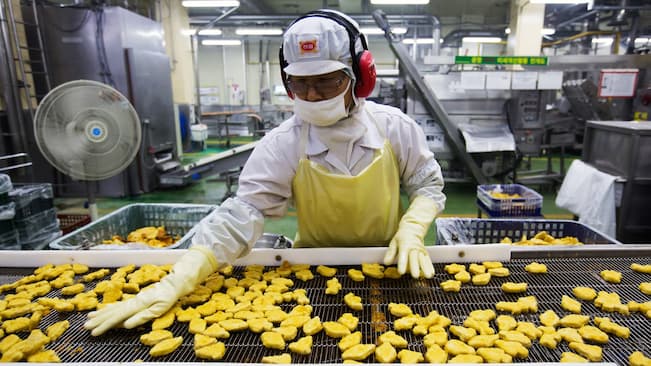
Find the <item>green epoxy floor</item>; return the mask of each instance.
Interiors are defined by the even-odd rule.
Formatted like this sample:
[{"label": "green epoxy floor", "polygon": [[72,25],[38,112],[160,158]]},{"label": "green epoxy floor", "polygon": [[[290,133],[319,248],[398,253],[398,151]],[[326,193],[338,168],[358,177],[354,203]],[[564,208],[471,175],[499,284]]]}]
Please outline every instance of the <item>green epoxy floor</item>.
[{"label": "green epoxy floor", "polygon": [[[214,178],[205,178],[188,186],[176,189],[170,189],[160,190],[134,197],[116,198],[98,198],[97,203],[100,216],[106,215],[123,206],[135,203],[180,203],[219,204],[225,196],[227,189],[224,181]],[[452,183],[446,185],[444,191],[447,196],[446,208],[440,217],[477,217],[478,213],[476,202],[476,185],[472,184]],[[529,186],[543,195],[543,206],[542,211],[545,218],[550,219],[573,219],[573,213],[555,206],[556,191],[560,185]],[[284,218],[267,219],[265,223],[265,232],[281,234],[293,239],[296,232],[296,212],[292,208]],[[84,208],[85,198],[66,199],[54,199],[59,213],[87,213]],[[536,157],[532,162],[531,169],[545,169],[547,165],[546,159]],[[429,245],[435,243],[436,237],[436,228],[434,223],[424,241]],[[200,153],[186,154],[185,159],[196,159],[218,151],[205,151]],[[559,170],[559,159],[553,158],[553,169]],[[564,167],[568,167],[572,159],[566,159]],[[407,198],[403,193],[402,198],[406,208]]]}]

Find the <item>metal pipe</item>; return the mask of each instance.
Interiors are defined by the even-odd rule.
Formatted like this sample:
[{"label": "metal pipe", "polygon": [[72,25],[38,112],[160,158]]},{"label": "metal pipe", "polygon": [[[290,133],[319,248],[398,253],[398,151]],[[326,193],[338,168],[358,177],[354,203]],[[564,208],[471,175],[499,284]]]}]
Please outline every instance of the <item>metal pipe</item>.
[{"label": "metal pipe", "polygon": [[639,27],[639,16],[637,16],[633,18],[633,22],[628,37],[628,42],[626,52],[626,54],[632,54],[634,53],[635,45],[635,40],[637,37],[637,35]]},{"label": "metal pipe", "polygon": [[4,0],[0,0],[0,60],[2,60],[0,68],[0,83],[6,104],[8,119],[10,137],[14,151],[23,151],[27,149],[26,132],[24,126],[24,120],[16,83],[16,79],[15,63],[13,59],[12,48],[7,25],[9,21],[6,16],[6,4]]},{"label": "metal pipe", "polygon": [[621,11],[632,10],[630,11],[641,10],[647,10],[651,9],[647,6],[596,6],[592,10],[588,12],[578,16],[562,22],[555,25],[555,28],[559,29],[564,27],[575,22],[588,18],[594,15],[599,12],[606,11],[620,10]]},{"label": "metal pipe", "polygon": [[195,106],[194,110],[195,116],[195,120],[197,123],[201,123],[201,111],[200,88],[200,80],[198,60],[198,37],[196,34],[192,34],[190,39],[192,60],[193,66],[193,70],[195,78]]},{"label": "metal pipe", "polygon": [[263,62],[263,55],[262,57],[263,49],[263,42],[261,39],[259,42],[259,63],[260,69],[259,92],[259,112],[262,113],[263,105],[263,94],[264,86],[265,70],[266,72]]},{"label": "metal pipe", "polygon": [[601,11],[618,10],[650,10],[650,6],[601,6],[597,6],[593,8],[593,9]]},{"label": "metal pipe", "polygon": [[572,36],[551,42],[543,43],[541,47],[549,47],[568,42],[590,36],[597,35],[610,35],[615,34],[618,32],[610,31],[586,31],[588,32],[583,32],[576,34]]},{"label": "metal pipe", "polygon": [[205,25],[198,28],[196,34],[197,32],[197,35],[200,30],[212,28],[215,24],[229,15],[235,11],[239,8],[239,6],[228,9],[219,16],[213,19]]},{"label": "metal pipe", "polygon": [[[220,22],[220,25],[229,27],[232,26],[241,26],[242,24],[267,22],[269,24],[286,25],[290,22],[296,19],[299,16],[295,14],[274,14],[273,16],[267,15],[234,15]],[[419,23],[430,25],[435,25],[431,15],[399,15],[397,16],[388,16],[389,22],[406,22]],[[358,15],[347,14],[353,19],[361,25],[366,24],[375,24],[373,17],[365,14],[356,14]],[[190,19],[190,22],[208,22],[215,17],[209,16],[195,16]]]},{"label": "metal pipe", "polygon": [[38,14],[38,10],[36,1],[32,1],[32,5],[34,20],[37,30],[37,35],[38,41],[42,62],[42,66],[47,89],[48,93],[51,89],[51,83],[50,76],[48,70],[48,66],[46,54],[45,49],[45,45],[43,39],[43,34],[40,25]]},{"label": "metal pipe", "polygon": [[9,17],[12,21],[10,22],[11,28],[13,35],[13,40],[16,51],[15,57],[16,57],[19,63],[19,67],[21,75],[23,85],[22,86],[23,93],[25,98],[25,102],[30,113],[30,117],[33,118],[34,116],[34,110],[32,102],[31,94],[29,88],[29,84],[27,78],[27,74],[25,71],[25,61],[22,55],[22,51],[20,48],[20,39],[18,35],[18,29],[16,25],[14,12],[12,6],[8,6]]},{"label": "metal pipe", "polygon": [[441,28],[439,19],[436,16],[432,15],[431,18],[433,30],[432,35],[434,42],[432,46],[431,52],[432,56],[436,56],[440,55],[440,40]]},{"label": "metal pipe", "polygon": [[593,10],[578,16],[562,22],[556,25],[555,28],[557,29],[565,27],[565,26],[576,22],[590,17],[599,12],[597,11],[599,10],[594,9]]},{"label": "metal pipe", "polygon": [[624,19],[626,15],[626,10],[627,0],[621,0],[621,6],[622,8],[617,15],[615,21],[619,23],[623,22]]}]

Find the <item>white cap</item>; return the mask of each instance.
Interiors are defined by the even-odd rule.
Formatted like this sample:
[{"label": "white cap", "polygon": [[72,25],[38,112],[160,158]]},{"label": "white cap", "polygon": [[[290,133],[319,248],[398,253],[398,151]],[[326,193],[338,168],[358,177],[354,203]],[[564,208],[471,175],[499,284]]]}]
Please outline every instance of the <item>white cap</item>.
[{"label": "white cap", "polygon": [[[289,65],[283,69],[288,75],[301,76],[306,76],[326,74],[335,71],[345,69],[352,77],[352,60],[349,43],[350,41],[348,32],[345,27],[331,19],[317,15],[304,18],[296,22],[285,32],[283,42],[283,55]],[[352,19],[340,13],[332,11],[349,20],[353,25],[358,26]],[[362,52],[361,42],[357,43],[358,52]]]}]

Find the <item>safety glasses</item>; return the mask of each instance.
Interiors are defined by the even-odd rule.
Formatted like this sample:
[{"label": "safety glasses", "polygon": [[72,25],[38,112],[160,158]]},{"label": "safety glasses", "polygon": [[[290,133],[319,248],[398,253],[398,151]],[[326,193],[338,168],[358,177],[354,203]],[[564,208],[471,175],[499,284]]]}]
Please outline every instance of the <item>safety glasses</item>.
[{"label": "safety glasses", "polygon": [[298,96],[301,97],[307,96],[311,87],[315,93],[325,99],[329,99],[340,94],[348,83],[349,77],[343,73],[339,73],[331,76],[322,76],[298,77],[290,76],[288,80],[288,86],[291,91]]}]

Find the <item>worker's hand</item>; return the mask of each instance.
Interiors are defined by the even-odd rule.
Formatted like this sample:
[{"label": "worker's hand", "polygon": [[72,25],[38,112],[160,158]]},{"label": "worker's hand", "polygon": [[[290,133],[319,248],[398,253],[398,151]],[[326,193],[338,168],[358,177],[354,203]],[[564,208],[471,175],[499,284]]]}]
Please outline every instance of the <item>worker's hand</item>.
[{"label": "worker's hand", "polygon": [[179,298],[193,291],[200,283],[217,269],[218,265],[216,258],[209,249],[201,247],[193,247],[175,264],[171,272],[158,283],[143,291],[131,299],[109,305],[102,309],[88,314],[89,319],[83,327],[91,331],[92,336],[97,336],[116,326],[121,325],[126,328],[130,329],[161,316],[175,304]]},{"label": "worker's hand", "polygon": [[413,278],[420,278],[422,276],[426,278],[432,278],[435,272],[431,259],[424,245],[424,238],[433,220],[437,214],[437,209],[433,200],[423,196],[417,196],[412,202],[409,208],[401,219],[398,230],[391,241],[384,258],[384,264],[387,265],[394,263],[397,256],[397,267],[400,274],[406,273],[408,267]]}]

